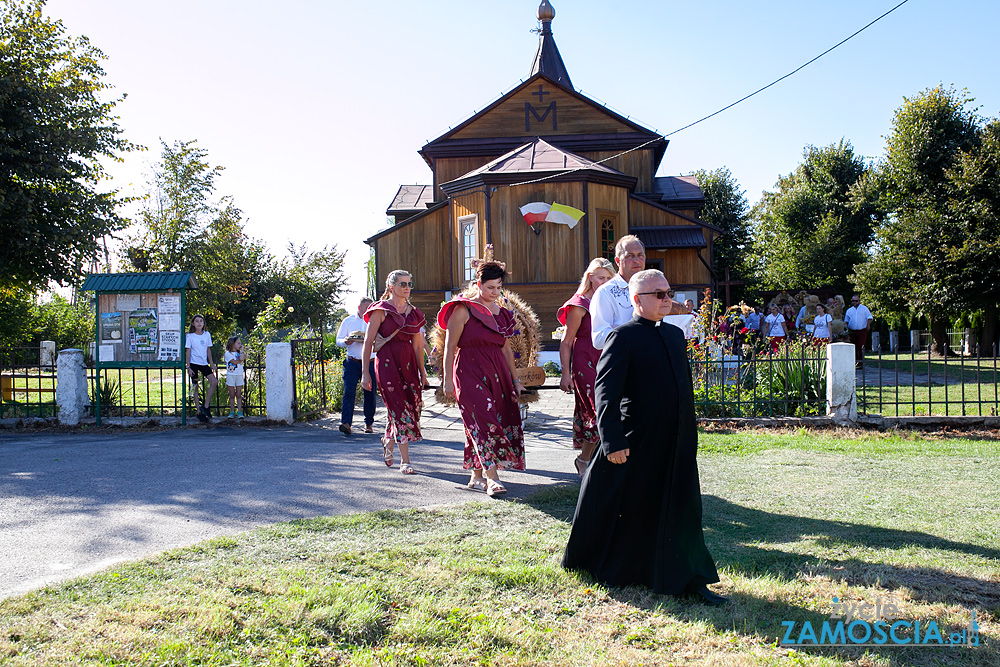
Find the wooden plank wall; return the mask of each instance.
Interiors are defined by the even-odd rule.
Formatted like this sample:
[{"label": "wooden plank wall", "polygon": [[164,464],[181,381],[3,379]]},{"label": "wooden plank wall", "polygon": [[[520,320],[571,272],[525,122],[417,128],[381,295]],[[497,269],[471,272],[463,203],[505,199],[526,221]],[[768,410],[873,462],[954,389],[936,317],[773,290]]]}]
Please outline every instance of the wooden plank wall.
[{"label": "wooden plank wall", "polygon": [[[587,261],[600,256],[600,232],[601,218],[597,209],[619,213],[616,228],[616,240],[622,236],[628,234],[629,222],[628,218],[629,206],[628,192],[624,187],[596,184],[590,183],[588,187],[588,201],[589,207],[588,216],[590,220],[589,228],[590,242],[590,256]],[[578,273],[582,276],[583,270]]]},{"label": "wooden plank wall", "polygon": [[[637,179],[636,192],[651,192],[653,187],[653,179],[655,170],[653,150],[648,149],[634,151],[602,163],[605,166],[619,171]],[[594,161],[605,160],[621,153],[621,151],[595,151],[593,152],[582,152],[578,154]]]},{"label": "wooden plank wall", "polygon": [[571,283],[521,284],[511,282],[504,287],[516,293],[534,309],[542,324],[539,338],[544,342],[553,342],[552,333],[559,325],[556,315],[558,310],[575,292],[579,284],[578,280]]},{"label": "wooden plank wall", "polygon": [[506,263],[512,281],[538,283],[577,281],[589,262],[583,253],[585,227],[582,222],[572,229],[565,225],[553,223],[542,223],[540,234],[536,235],[520,213],[520,206],[532,202],[556,202],[583,210],[583,183],[546,183],[500,188],[491,197],[491,224],[494,245],[498,252],[497,259]]},{"label": "wooden plank wall", "polygon": [[[658,250],[646,249],[647,260],[663,259],[663,273],[672,286],[678,289],[684,287],[697,286],[706,287],[711,285],[712,276],[705,265],[699,260],[696,249],[680,249]],[[702,255],[707,260],[707,252],[703,248]]]},{"label": "wooden plank wall", "polygon": [[393,270],[400,269],[409,270],[419,288],[445,290],[451,287],[449,252],[450,246],[448,208],[443,207],[401,227],[393,229],[391,233],[377,240],[375,248],[378,259],[377,288],[380,294],[384,288],[386,276]]},{"label": "wooden plank wall", "polygon": [[447,197],[440,188],[440,184],[459,178],[491,161],[501,154],[493,156],[458,157],[439,158],[435,160],[434,174],[435,200],[440,201]]},{"label": "wooden plank wall", "polygon": [[636,199],[632,199],[629,203],[631,212],[631,227],[658,226],[690,226],[696,223],[676,215],[645,203]]},{"label": "wooden plank wall", "polygon": [[[572,95],[560,87],[543,81],[537,81],[512,94],[498,106],[456,132],[446,136],[450,138],[467,138],[524,136],[528,137],[573,134],[629,133],[637,130],[607,114],[603,109]],[[529,128],[525,129],[526,103],[530,104],[539,117],[544,117],[552,102],[555,102],[556,123],[554,129],[552,113],[541,122],[529,113]],[[540,103],[539,86],[542,94]]]}]

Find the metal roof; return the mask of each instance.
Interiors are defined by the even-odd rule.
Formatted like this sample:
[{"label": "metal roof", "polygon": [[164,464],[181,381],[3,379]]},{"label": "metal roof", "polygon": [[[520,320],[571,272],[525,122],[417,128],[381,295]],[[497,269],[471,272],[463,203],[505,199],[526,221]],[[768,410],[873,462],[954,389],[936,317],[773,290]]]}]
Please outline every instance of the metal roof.
[{"label": "metal roof", "polygon": [[461,177],[463,179],[479,174],[490,173],[511,173],[589,170],[617,175],[623,175],[619,171],[552,145],[537,137],[530,143],[525,144],[514,150]]},{"label": "metal roof", "polygon": [[667,176],[667,177],[654,177],[653,188],[654,193],[659,194],[663,203],[704,201],[704,195],[695,176]]},{"label": "metal roof", "polygon": [[394,211],[421,211],[426,210],[428,204],[433,203],[433,199],[434,191],[432,186],[426,185],[401,185],[387,211],[390,215]]},{"label": "metal roof", "polygon": [[654,227],[631,227],[629,232],[639,237],[646,249],[702,248],[707,246],[702,228],[695,226],[656,226]]},{"label": "metal roof", "polygon": [[197,281],[191,271],[177,272],[118,273],[89,274],[80,289],[98,292],[153,292],[188,288],[197,289]]}]

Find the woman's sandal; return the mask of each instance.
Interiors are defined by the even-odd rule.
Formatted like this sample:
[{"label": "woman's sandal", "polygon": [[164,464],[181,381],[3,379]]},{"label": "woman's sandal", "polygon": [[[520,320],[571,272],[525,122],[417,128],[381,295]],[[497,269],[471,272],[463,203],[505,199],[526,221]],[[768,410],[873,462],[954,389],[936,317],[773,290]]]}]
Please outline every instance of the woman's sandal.
[{"label": "woman's sandal", "polygon": [[415,474],[415,469],[408,463],[401,463],[400,469],[400,473],[406,475],[410,475]]},{"label": "woman's sandal", "polygon": [[487,479],[487,488],[486,492],[489,497],[495,497],[503,495],[507,493],[507,490],[501,482],[491,479]]},{"label": "woman's sandal", "polygon": [[384,435],[381,440],[383,445],[383,456],[384,462],[387,467],[392,467],[394,461],[393,452],[394,442],[390,440]]},{"label": "woman's sandal", "polygon": [[579,477],[582,478],[584,475],[589,464],[589,461],[585,461],[578,457],[574,458],[574,464]]},{"label": "woman's sandal", "polygon": [[467,486],[470,490],[486,492],[487,490],[487,483],[485,478],[481,477],[475,477],[468,482]]}]

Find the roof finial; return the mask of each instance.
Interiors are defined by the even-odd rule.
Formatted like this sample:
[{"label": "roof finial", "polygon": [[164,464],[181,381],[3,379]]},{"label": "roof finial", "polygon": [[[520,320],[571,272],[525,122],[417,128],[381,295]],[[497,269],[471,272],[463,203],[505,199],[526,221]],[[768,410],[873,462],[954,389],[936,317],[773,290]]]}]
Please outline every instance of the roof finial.
[{"label": "roof finial", "polygon": [[537,12],[537,17],[541,24],[541,28],[538,32],[540,36],[539,46],[532,67],[531,76],[541,73],[553,81],[569,89],[573,89],[569,76],[555,43],[551,29],[551,22],[555,15],[555,11],[549,0],[542,0]]},{"label": "roof finial", "polygon": [[546,0],[542,0],[537,12],[537,17],[540,22],[551,22],[555,15],[555,11],[551,4]]}]

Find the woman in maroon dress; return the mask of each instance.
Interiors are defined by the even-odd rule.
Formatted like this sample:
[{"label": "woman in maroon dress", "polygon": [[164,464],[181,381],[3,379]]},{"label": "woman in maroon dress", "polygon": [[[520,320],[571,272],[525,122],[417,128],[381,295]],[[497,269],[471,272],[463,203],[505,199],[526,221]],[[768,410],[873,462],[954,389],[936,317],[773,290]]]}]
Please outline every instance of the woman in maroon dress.
[{"label": "woman in maroon dress", "polygon": [[[370,358],[378,334],[384,342],[376,354],[375,373],[379,391],[387,410],[386,432],[382,439],[384,460],[387,466],[393,466],[393,448],[398,442],[401,458],[400,473],[411,474],[415,472],[410,462],[408,444],[422,439],[419,424],[419,415],[422,404],[422,389],[426,381],[426,371],[423,363],[424,339],[421,329],[426,323],[424,315],[408,301],[413,284],[411,274],[402,270],[395,270],[387,277],[386,290],[381,299],[370,306],[364,315],[367,326],[362,355],[363,360]],[[372,381],[367,365],[363,365],[362,385],[365,390],[371,390]]]},{"label": "woman in maroon dress", "polygon": [[479,265],[474,293],[471,297],[459,296],[446,304],[438,314],[438,324],[446,333],[443,367],[443,390],[446,396],[455,398],[461,412],[466,434],[463,468],[472,470],[468,488],[486,491],[491,497],[504,494],[507,490],[499,480],[498,469],[523,470],[525,465],[522,425],[517,397],[525,389],[517,377],[513,353],[508,339],[516,334],[516,324],[512,312],[497,305],[506,273],[502,264],[490,261]]},{"label": "woman in maroon dress", "polygon": [[560,385],[561,390],[575,395],[573,448],[581,451],[574,461],[578,475],[582,477],[599,440],[596,422],[594,387],[596,376],[596,365],[601,352],[593,347],[591,336],[591,318],[589,312],[590,299],[599,286],[614,277],[614,268],[610,261],[602,257],[591,261],[576,293],[558,311],[557,318],[565,328],[559,351],[562,373]]}]

